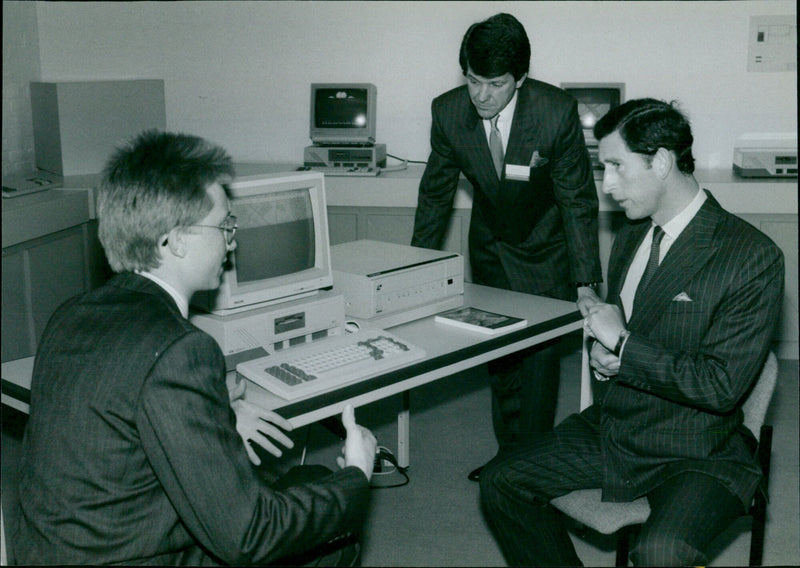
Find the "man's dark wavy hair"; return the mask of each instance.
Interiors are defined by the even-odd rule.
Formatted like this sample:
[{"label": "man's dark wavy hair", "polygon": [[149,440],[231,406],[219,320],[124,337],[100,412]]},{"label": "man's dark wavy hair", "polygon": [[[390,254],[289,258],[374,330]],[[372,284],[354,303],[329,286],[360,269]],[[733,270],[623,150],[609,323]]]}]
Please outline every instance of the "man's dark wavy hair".
[{"label": "man's dark wavy hair", "polygon": [[690,124],[685,115],[678,110],[675,102],[667,102],[650,98],[631,100],[611,110],[596,123],[593,130],[595,138],[599,141],[617,130],[630,151],[652,157],[660,147],[676,153],[678,170],[685,174],[694,173],[695,163],[692,153],[693,137]]},{"label": "man's dark wavy hair", "polygon": [[515,17],[505,13],[500,13],[484,21],[473,24],[464,35],[460,49],[459,62],[465,76],[469,68],[480,77],[493,78],[510,72],[517,82],[529,69],[531,53],[530,42],[523,26]]}]

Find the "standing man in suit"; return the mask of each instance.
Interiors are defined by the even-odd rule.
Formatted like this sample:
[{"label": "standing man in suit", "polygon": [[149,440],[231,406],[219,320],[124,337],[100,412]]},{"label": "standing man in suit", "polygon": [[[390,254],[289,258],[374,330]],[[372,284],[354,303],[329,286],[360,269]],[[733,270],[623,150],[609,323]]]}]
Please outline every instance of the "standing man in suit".
[{"label": "standing man in suit", "polygon": [[[195,292],[218,287],[227,253],[235,249],[236,220],[230,213],[224,184],[233,174],[231,159],[224,150],[197,137],[152,131],[145,133],[111,157],[98,197],[99,237],[116,276],[101,288],[63,304],[51,318],[38,347],[31,387],[31,410],[24,439],[20,486],[21,515],[13,551],[22,564],[153,564],[166,565],[302,563],[329,552],[325,562],[341,560],[342,546],[359,528],[366,511],[376,443],[371,433],[355,423],[352,406],[342,413],[347,434],[340,472],[317,466],[296,467],[272,484],[252,468],[239,434],[226,387],[224,359],[216,341],[187,321],[189,300]],[[281,430],[290,425],[277,414],[264,411],[259,429],[286,446]]]},{"label": "standing man in suit", "polygon": [[[474,283],[577,302],[582,311],[602,277],[598,250],[598,202],[591,164],[579,120],[576,101],[560,88],[528,78],[531,49],[525,29],[512,15],[502,13],[470,26],[462,41],[459,60],[467,84],[436,97],[432,104],[431,153],[420,185],[412,245],[440,249],[449,221],[460,173],[468,179],[474,189],[468,248]],[[533,433],[551,430],[555,416],[560,369],[558,343],[537,347],[490,364],[493,423],[501,454],[528,439]],[[468,477],[477,482],[480,467]]]},{"label": "standing man in suit", "polygon": [[574,490],[601,487],[604,501],[627,502],[646,495],[652,511],[630,555],[635,565],[705,565],[708,546],[750,503],[762,476],[754,455],[755,437],[743,424],[742,403],[756,381],[769,350],[783,295],[784,265],[781,250],[757,229],[722,209],[710,193],[700,189],[693,175],[692,136],[689,122],[672,104],[639,98],[613,109],[594,126],[604,170],[603,190],[618,202],[631,222],[620,230],[610,255],[608,302],[596,301],[587,311],[584,328],[592,338],[591,364],[604,389],[596,404],[570,417],[513,456],[490,463],[481,478],[481,498],[488,521],[511,565],[576,565],[580,563],[564,526],[549,501]]}]

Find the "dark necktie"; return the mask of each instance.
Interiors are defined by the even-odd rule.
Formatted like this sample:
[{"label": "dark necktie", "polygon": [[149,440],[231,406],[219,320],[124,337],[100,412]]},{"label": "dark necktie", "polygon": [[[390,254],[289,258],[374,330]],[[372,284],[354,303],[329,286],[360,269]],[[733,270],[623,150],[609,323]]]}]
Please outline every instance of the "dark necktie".
[{"label": "dark necktie", "polygon": [[490,133],[489,144],[492,157],[498,177],[498,178],[502,178],[502,168],[504,160],[504,156],[501,133],[497,127],[497,122],[500,115],[495,115],[490,121]]},{"label": "dark necktie", "polygon": [[663,229],[655,224],[653,231],[653,237],[649,257],[644,271],[635,292],[633,306],[635,307],[646,289],[652,277],[659,265],[660,243],[664,235]]}]

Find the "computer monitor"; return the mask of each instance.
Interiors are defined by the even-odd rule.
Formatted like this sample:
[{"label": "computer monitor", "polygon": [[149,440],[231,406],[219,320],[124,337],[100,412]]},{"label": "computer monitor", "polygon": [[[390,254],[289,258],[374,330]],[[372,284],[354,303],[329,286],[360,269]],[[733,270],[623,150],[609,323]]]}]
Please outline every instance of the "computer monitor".
[{"label": "computer monitor", "polygon": [[624,101],[624,83],[562,83],[560,86],[577,100],[578,106],[578,112],[586,143],[595,168],[601,167],[597,158],[597,148],[598,144],[593,133],[593,127],[600,118]]},{"label": "computer monitor", "polygon": [[310,138],[315,145],[374,145],[376,138],[376,110],[377,90],[375,85],[366,83],[313,83],[311,87],[310,114]]},{"label": "computer monitor", "polygon": [[231,254],[217,291],[195,294],[192,305],[204,311],[225,315],[309,296],[333,285],[323,173],[317,172],[282,172],[236,178],[229,186],[231,213],[237,217],[236,248]]}]

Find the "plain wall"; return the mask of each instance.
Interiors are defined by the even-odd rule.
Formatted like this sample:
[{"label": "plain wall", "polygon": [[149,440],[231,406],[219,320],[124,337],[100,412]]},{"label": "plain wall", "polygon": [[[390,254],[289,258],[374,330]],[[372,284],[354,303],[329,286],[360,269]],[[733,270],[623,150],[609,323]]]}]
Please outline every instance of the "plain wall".
[{"label": "plain wall", "polygon": [[746,133],[795,133],[797,129],[796,71],[748,73],[747,54],[750,15],[796,15],[796,2],[784,0],[722,2],[102,2],[36,2],[41,81],[141,78],[165,79],[167,128],[205,136],[225,146],[238,161],[300,162],[308,139],[309,85],[313,82],[372,82],[378,87],[377,139],[395,156],[424,161],[429,153],[430,103],[433,97],[464,82],[457,60],[461,38],[469,25],[500,11],[512,12],[526,27],[532,44],[531,76],[549,82],[625,82],[627,99],[645,96],[678,100],[691,118],[695,135],[695,153],[699,167],[730,169],[736,138]]}]

